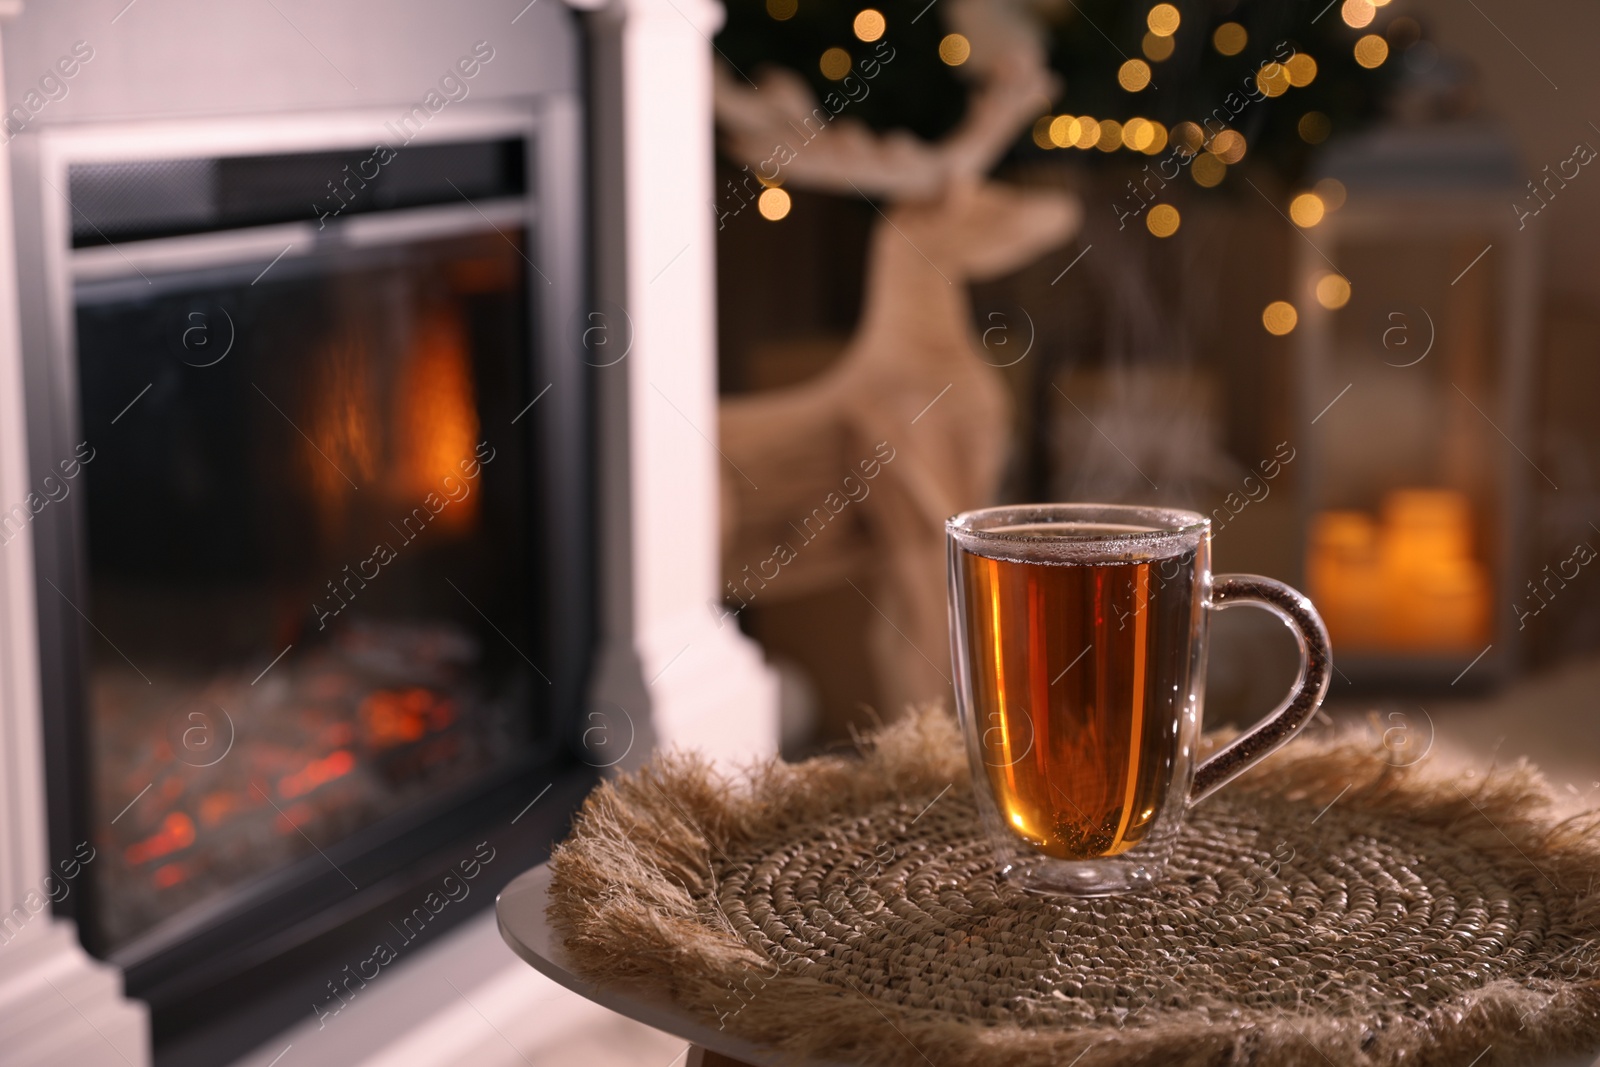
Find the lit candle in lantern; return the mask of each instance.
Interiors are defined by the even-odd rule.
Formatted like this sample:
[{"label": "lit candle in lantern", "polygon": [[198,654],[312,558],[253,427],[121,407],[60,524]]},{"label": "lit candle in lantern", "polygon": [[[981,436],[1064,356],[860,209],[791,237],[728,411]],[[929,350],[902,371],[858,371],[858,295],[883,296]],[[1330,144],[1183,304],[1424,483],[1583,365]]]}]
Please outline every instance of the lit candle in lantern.
[{"label": "lit candle in lantern", "polygon": [[1335,643],[1348,648],[1443,651],[1473,648],[1486,639],[1490,606],[1489,585],[1484,567],[1473,557],[1470,503],[1462,493],[1445,489],[1402,489],[1384,497],[1382,524],[1363,511],[1324,511],[1314,517],[1307,560],[1308,582]]}]

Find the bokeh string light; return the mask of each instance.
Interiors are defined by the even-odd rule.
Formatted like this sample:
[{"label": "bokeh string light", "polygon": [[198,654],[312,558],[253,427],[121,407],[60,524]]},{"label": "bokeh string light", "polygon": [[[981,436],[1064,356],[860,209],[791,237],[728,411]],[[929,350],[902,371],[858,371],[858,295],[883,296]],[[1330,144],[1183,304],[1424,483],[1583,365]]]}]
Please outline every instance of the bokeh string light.
[{"label": "bokeh string light", "polygon": [[832,47],[824,52],[819,61],[819,68],[825,77],[835,81],[841,80],[849,74],[852,67],[852,60],[850,54],[842,48]]},{"label": "bokeh string light", "polygon": [[790,213],[792,202],[790,195],[780,187],[769,187],[762,192],[758,199],[757,206],[762,217],[770,221],[778,221],[786,217]]},{"label": "bokeh string light", "polygon": [[1315,292],[1319,304],[1328,310],[1336,310],[1345,306],[1349,301],[1351,294],[1351,286],[1347,279],[1336,273],[1329,272],[1323,274],[1316,283]]},{"label": "bokeh string light", "polygon": [[1154,125],[1142,117],[1137,116],[1127,120],[1123,125],[1122,136],[1124,146],[1131,150],[1142,152],[1146,151],[1154,137]]},{"label": "bokeh string light", "polygon": [[1163,36],[1148,31],[1144,36],[1141,43],[1141,50],[1146,58],[1154,62],[1163,61],[1171,57],[1175,48],[1175,42],[1173,36]]},{"label": "bokeh string light", "polygon": [[853,31],[859,40],[870,43],[879,40],[883,35],[887,28],[886,20],[882,13],[872,8],[862,9],[855,17],[852,26]]},{"label": "bokeh string light", "polygon": [[1263,325],[1267,332],[1275,336],[1285,336],[1294,330],[1298,321],[1298,314],[1293,305],[1286,301],[1279,300],[1269,303],[1262,312]]},{"label": "bokeh string light", "polygon": [[1181,22],[1181,15],[1177,7],[1169,3],[1160,3],[1151,8],[1147,16],[1147,25],[1151,33],[1165,37],[1169,37],[1175,34]]},{"label": "bokeh string light", "polygon": [[1108,153],[1121,148],[1131,152],[1154,156],[1165,150],[1170,141],[1169,131],[1162,123],[1139,116],[1130,117],[1126,122],[1065,114],[1052,115],[1046,114],[1035,121],[1031,136],[1036,146],[1048,150],[1072,148],[1083,149],[1097,148]]},{"label": "bokeh string light", "polygon": [[971,52],[971,45],[967,38],[958,33],[952,33],[945,36],[940,42],[938,49],[940,59],[948,66],[958,66],[966,62]]},{"label": "bokeh string light", "polygon": [[1345,202],[1348,193],[1342,182],[1334,178],[1323,178],[1316,183],[1313,190],[1322,200],[1328,211],[1337,211]]},{"label": "bokeh string light", "polygon": [[[1154,155],[1164,150],[1169,141],[1191,156],[1191,176],[1202,187],[1213,187],[1223,181],[1228,166],[1241,162],[1249,145],[1237,130],[1224,130],[1211,137],[1192,121],[1180,122],[1169,131],[1162,124],[1136,115],[1124,121],[1047,114],[1038,118],[1033,130],[1033,142],[1043,149],[1096,148],[1109,154],[1119,148]],[[1171,3],[1159,3],[1149,9],[1140,48],[1146,59],[1125,58],[1115,73],[1118,87],[1133,94],[1154,86],[1151,62],[1161,62],[1175,53],[1175,37],[1183,17]],[[1310,86],[1319,74],[1319,64],[1311,55],[1298,51],[1281,61],[1267,60],[1250,76],[1255,88],[1266,97],[1281,97],[1292,89]],[[1230,21],[1220,24],[1211,32],[1211,44],[1219,54],[1232,56],[1244,51],[1250,37],[1244,25]],[[1302,142],[1315,145],[1325,140],[1331,132],[1331,121],[1320,110],[1303,113],[1295,128]],[[1356,43],[1356,59],[1364,66],[1378,66],[1388,54],[1383,38],[1368,34]],[[1365,25],[1373,20],[1377,8],[1389,0],[1347,0],[1343,8],[1347,23]],[[1309,202],[1301,203],[1300,218],[1309,219],[1312,212]],[[940,55],[949,62],[946,43],[941,42]],[[1323,208],[1333,209],[1322,199]]]},{"label": "bokeh string light", "polygon": [[1362,37],[1355,43],[1353,51],[1357,64],[1368,69],[1374,69],[1382,65],[1388,57],[1389,49],[1385,38],[1376,34],[1369,34]]},{"label": "bokeh string light", "polygon": [[1217,52],[1225,56],[1234,56],[1243,51],[1248,42],[1248,31],[1238,22],[1225,22],[1217,27],[1212,36],[1213,46]]},{"label": "bokeh string light", "polygon": [[1204,152],[1196,157],[1190,165],[1191,177],[1195,183],[1204,188],[1214,187],[1222,182],[1226,176],[1227,166],[1221,159],[1211,152]]},{"label": "bokeh string light", "polygon": [[1244,157],[1248,148],[1247,140],[1239,131],[1228,129],[1218,133],[1211,139],[1208,149],[1223,162],[1231,165],[1240,162]]},{"label": "bokeh string light", "polygon": [[1297,130],[1302,140],[1308,144],[1314,145],[1323,142],[1331,134],[1332,126],[1328,116],[1319,111],[1309,111],[1302,116],[1297,125]]},{"label": "bokeh string light", "polygon": [[1310,228],[1319,224],[1324,218],[1326,211],[1325,205],[1319,196],[1312,192],[1306,192],[1293,197],[1289,207],[1289,214],[1295,224],[1303,228]]},{"label": "bokeh string light", "polygon": [[[1242,158],[1242,140],[1212,144],[1212,131],[1236,116],[1237,104],[1206,113],[1215,102],[1218,75],[1255,98],[1281,98],[1315,85],[1318,103],[1329,107],[1249,122],[1274,165],[1303,166],[1306,146],[1325,142],[1337,122],[1342,130],[1369,122],[1371,97],[1389,81],[1359,77],[1355,68],[1374,69],[1422,40],[1421,25],[1408,15],[1385,19],[1391,0],[1336,0],[1338,17],[1314,18],[1291,33],[1274,32],[1279,48],[1266,49],[1269,38],[1254,36],[1239,16],[1217,18],[1170,0],[1145,0],[1135,33],[1108,56],[1073,62],[1068,74],[1069,99],[1100,100],[1093,84],[1101,77],[1128,94],[1157,95],[1156,65],[1173,62],[1171,81],[1160,84],[1160,97],[1141,111],[1195,110],[1206,117],[1207,131],[1199,145],[1185,144],[1185,156],[1210,150],[1217,160],[1200,168],[1201,184],[1211,185]],[[760,62],[757,47],[772,57],[809,36],[813,79],[841,82],[857,71],[856,57],[836,43],[842,30],[851,42],[881,43],[892,38],[884,10],[874,6],[853,7],[841,12],[799,5],[799,0],[763,0],[759,25],[732,9],[718,45],[731,60]],[[1098,149],[1112,156],[1117,150],[1154,155],[1180,143],[1175,131],[1140,114],[1099,118],[1039,114],[1029,138],[1040,151]],[[919,112],[911,124],[918,136],[933,137],[943,122],[932,109],[938,106],[949,116],[949,94],[972,90],[948,79],[947,70],[974,62],[974,42],[959,32],[932,31],[933,46],[911,48],[912,63],[932,66],[913,73],[904,62],[896,62],[893,79],[911,78],[914,92],[894,94],[895,110]],[[1046,19],[1051,56],[1076,57],[1077,22]],[[886,95],[855,101],[858,118],[874,128],[886,128]],[[1332,62],[1325,49],[1352,48],[1356,65]],[[1222,57],[1251,56],[1250,70],[1218,66]]]},{"label": "bokeh string light", "polygon": [[1117,79],[1120,86],[1125,90],[1131,92],[1138,92],[1147,87],[1151,81],[1151,69],[1147,63],[1139,59],[1129,59],[1119,68]]},{"label": "bokeh string light", "polygon": [[1256,76],[1256,84],[1259,91],[1268,97],[1277,97],[1287,92],[1292,83],[1288,68],[1284,64],[1269,62],[1262,66]]},{"label": "bokeh string light", "polygon": [[1376,14],[1376,5],[1370,0],[1344,0],[1341,9],[1341,17],[1348,26],[1358,29],[1368,26],[1373,20]]},{"label": "bokeh string light", "polygon": [[1318,68],[1314,58],[1304,53],[1298,53],[1285,61],[1283,65],[1288,75],[1290,85],[1297,88],[1308,86],[1312,83],[1316,76]]},{"label": "bokeh string light", "polygon": [[1160,239],[1170,237],[1177,232],[1181,224],[1181,217],[1177,208],[1169,204],[1160,203],[1151,207],[1146,216],[1146,226],[1149,232]]}]

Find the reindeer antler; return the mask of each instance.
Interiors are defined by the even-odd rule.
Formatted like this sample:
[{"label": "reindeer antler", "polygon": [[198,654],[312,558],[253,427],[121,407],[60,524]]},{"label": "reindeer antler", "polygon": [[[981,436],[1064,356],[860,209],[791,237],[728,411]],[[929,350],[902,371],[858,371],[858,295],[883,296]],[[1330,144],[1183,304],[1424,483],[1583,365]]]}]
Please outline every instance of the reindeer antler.
[{"label": "reindeer antler", "polygon": [[715,89],[715,108],[725,152],[746,164],[777,169],[785,181],[831,192],[872,194],[898,200],[938,199],[954,180],[981,178],[1024,128],[1048,109],[1060,85],[1046,66],[1037,22],[1026,15],[1027,6],[1014,0],[948,0],[950,23],[972,43],[971,59],[963,68],[978,83],[963,119],[947,137],[931,144],[901,130],[877,135],[860,120],[844,115],[819,126],[818,118],[826,115],[802,77],[783,68],[760,71],[758,88],[747,88],[719,64]]}]

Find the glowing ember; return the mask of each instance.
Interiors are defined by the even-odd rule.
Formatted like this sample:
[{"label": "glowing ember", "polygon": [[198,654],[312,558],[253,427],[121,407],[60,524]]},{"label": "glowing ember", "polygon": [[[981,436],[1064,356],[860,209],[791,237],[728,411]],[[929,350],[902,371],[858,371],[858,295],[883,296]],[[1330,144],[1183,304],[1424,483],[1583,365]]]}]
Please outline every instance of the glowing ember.
[{"label": "glowing ember", "polygon": [[283,811],[274,821],[274,829],[280,834],[286,835],[295,833],[302,826],[314,820],[317,816],[317,810],[309,804],[302,802],[293,805]]},{"label": "glowing ember", "polygon": [[242,807],[239,797],[231,792],[219,791],[208,794],[202,799],[200,807],[200,819],[202,826],[209,828],[218,825]]},{"label": "glowing ember", "polygon": [[377,749],[419,740],[427,733],[442,730],[456,720],[455,704],[425,689],[412,688],[403,691],[381,690],[373,692],[363,701],[360,711],[366,742]]},{"label": "glowing ember", "polygon": [[321,759],[312,760],[302,770],[278,780],[278,792],[285,798],[300,797],[333,780],[349,773],[355,767],[355,759],[348,750],[340,749]]},{"label": "glowing ember", "polygon": [[177,863],[168,863],[156,869],[151,876],[152,883],[161,889],[168,889],[185,881],[188,877],[188,872],[184,865]]},{"label": "glowing ember", "polygon": [[191,846],[195,839],[195,828],[192,819],[182,812],[172,812],[165,817],[159,831],[152,836],[128,846],[124,853],[124,858],[128,864],[136,866]]}]

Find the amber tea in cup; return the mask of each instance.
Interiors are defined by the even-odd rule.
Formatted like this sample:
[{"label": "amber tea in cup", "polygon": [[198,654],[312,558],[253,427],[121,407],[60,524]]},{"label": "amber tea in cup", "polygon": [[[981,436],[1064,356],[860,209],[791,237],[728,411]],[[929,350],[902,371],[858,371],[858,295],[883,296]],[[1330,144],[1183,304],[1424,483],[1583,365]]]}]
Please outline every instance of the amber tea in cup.
[{"label": "amber tea in cup", "polygon": [[[1325,631],[1309,601],[1282,583],[1255,576],[1211,576],[1208,519],[1182,510],[1101,505],[1045,505],[988,509],[957,516],[948,523],[953,650],[958,698],[981,813],[1007,874],[1031,889],[1087,894],[1122,892],[1155,882],[1170,853],[1184,810],[1284,743],[1310,720],[1325,693],[1330,662]],[[1235,603],[1254,603],[1276,613],[1294,630],[1302,650],[1301,678],[1294,693],[1271,717],[1195,768],[1209,612]]]}]

